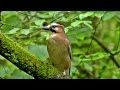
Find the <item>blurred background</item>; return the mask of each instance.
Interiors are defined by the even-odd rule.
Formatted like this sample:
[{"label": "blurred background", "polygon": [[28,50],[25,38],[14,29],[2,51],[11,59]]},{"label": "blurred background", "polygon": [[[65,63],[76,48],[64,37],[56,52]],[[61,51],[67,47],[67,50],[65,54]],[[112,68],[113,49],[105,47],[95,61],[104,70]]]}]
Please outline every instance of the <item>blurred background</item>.
[{"label": "blurred background", "polygon": [[[47,46],[47,41],[49,37],[49,32],[46,32],[41,29],[40,28],[44,25],[45,25],[49,24],[53,22],[57,22],[64,25],[65,27],[65,32],[69,39],[71,44],[72,50],[72,56],[71,75],[72,79],[104,79],[119,78],[120,76],[120,69],[119,71],[120,63],[120,15],[120,11],[2,11],[1,13],[0,30],[2,33],[21,45],[23,47],[29,51],[41,60],[45,62],[47,62],[48,54],[46,44]],[[32,79],[34,78],[21,70],[1,56],[0,57],[0,78],[11,79]],[[115,62],[116,60],[117,64]]]}]

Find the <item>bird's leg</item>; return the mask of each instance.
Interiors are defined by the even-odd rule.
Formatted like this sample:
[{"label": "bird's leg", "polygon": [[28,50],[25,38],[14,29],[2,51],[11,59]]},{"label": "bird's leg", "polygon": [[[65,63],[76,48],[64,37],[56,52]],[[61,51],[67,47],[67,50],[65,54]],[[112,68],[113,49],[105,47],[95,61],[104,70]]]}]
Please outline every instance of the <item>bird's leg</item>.
[{"label": "bird's leg", "polygon": [[69,72],[69,70],[64,70],[63,74],[66,79],[70,79]]},{"label": "bird's leg", "polygon": [[63,75],[66,76],[66,71],[64,69]]}]

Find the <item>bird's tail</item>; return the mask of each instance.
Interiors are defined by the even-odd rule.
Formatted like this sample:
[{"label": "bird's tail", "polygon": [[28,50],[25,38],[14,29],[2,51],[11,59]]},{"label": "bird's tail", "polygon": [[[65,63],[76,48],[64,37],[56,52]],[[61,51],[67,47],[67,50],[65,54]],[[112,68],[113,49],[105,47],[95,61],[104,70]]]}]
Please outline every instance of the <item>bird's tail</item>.
[{"label": "bird's tail", "polygon": [[70,69],[72,68],[69,68],[69,77],[70,75]]}]

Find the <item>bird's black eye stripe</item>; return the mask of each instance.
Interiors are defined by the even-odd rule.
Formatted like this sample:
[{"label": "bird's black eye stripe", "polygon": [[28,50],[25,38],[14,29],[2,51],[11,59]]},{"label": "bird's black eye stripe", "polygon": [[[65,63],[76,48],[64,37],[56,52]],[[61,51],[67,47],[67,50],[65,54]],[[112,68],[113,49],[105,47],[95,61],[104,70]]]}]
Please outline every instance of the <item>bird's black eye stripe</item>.
[{"label": "bird's black eye stripe", "polygon": [[49,29],[53,32],[56,33],[56,31],[52,29]]},{"label": "bird's black eye stripe", "polygon": [[56,26],[52,26],[52,28],[58,27]]}]

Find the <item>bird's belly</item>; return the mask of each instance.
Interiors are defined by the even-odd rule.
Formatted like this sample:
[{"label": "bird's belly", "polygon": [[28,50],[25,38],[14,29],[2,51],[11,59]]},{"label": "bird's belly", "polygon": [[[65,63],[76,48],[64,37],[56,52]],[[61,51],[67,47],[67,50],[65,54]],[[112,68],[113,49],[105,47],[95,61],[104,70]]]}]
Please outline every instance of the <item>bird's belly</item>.
[{"label": "bird's belly", "polygon": [[63,45],[65,44],[61,44],[54,42],[56,41],[53,41],[49,42],[48,48],[49,58],[50,63],[51,63],[56,67],[62,71],[69,68],[70,66],[70,59],[67,52],[67,48]]}]

